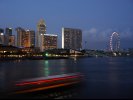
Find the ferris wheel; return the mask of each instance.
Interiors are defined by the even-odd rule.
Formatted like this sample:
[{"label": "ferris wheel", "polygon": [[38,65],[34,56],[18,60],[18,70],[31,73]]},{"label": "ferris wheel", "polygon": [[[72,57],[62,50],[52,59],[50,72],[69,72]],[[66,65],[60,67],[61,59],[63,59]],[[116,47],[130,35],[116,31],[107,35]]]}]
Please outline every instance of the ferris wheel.
[{"label": "ferris wheel", "polygon": [[117,51],[120,49],[120,37],[118,33],[117,32],[113,32],[110,38],[110,49],[112,52]]}]

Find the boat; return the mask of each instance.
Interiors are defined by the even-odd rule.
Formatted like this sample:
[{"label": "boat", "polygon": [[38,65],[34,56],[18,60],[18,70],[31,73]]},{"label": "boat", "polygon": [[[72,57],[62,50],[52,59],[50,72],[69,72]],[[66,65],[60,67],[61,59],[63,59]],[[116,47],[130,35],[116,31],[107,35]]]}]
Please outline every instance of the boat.
[{"label": "boat", "polygon": [[15,89],[14,94],[18,94],[27,93],[39,91],[43,90],[47,90],[49,89],[61,87],[70,85],[77,84],[81,82],[83,78],[83,75],[80,73],[71,73],[67,74],[57,75],[45,77],[35,78],[23,80],[17,81],[15,84]]}]

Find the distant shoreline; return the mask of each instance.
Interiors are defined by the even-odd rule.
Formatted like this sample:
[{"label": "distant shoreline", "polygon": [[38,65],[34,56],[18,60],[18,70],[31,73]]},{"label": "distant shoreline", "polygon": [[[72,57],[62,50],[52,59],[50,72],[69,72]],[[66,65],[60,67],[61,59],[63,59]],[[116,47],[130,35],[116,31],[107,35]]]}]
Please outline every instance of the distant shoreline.
[{"label": "distant shoreline", "polygon": [[[52,60],[65,59],[74,59],[74,57],[46,57],[36,58],[28,57],[26,58],[0,58],[0,61],[9,61],[22,60]],[[92,58],[104,58],[109,57],[113,58],[122,57],[128,57],[132,58],[133,56],[96,56],[98,57],[94,56],[83,56],[79,57],[75,57],[78,58],[87,58],[85,57]]]}]

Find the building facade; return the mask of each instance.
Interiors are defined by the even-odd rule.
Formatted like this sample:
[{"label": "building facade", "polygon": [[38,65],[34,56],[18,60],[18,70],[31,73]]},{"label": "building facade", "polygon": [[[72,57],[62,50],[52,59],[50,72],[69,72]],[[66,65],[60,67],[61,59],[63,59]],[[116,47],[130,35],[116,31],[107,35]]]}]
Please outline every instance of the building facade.
[{"label": "building facade", "polygon": [[10,45],[10,39],[11,37],[9,36],[12,36],[12,28],[6,28],[5,31],[5,45]]},{"label": "building facade", "polygon": [[5,30],[5,34],[9,36],[13,35],[12,34],[12,28],[6,28]]},{"label": "building facade", "polygon": [[17,35],[17,46],[20,47],[34,47],[35,45],[35,31],[31,30],[26,30],[22,28],[18,27],[17,29],[16,27]]},{"label": "building facade", "polygon": [[49,34],[44,34],[44,50],[52,49],[56,49],[57,47],[57,35]]},{"label": "building facade", "polygon": [[7,53],[18,53],[19,52],[19,48],[12,46],[0,45],[0,54]]},{"label": "building facade", "polygon": [[38,22],[37,26],[37,30],[36,39],[36,47],[40,48],[41,51],[45,50],[44,49],[44,34],[46,34],[46,25],[43,19],[42,19]]},{"label": "building facade", "polygon": [[9,41],[8,45],[15,46],[15,35],[11,35],[10,37],[9,35]]},{"label": "building facade", "polygon": [[25,39],[25,46],[23,47],[35,47],[35,31],[31,30],[26,30]]},{"label": "building facade", "polygon": [[26,35],[25,37],[26,32],[23,28],[19,27],[17,29],[16,27],[17,35],[17,46],[20,47],[24,47],[25,43],[25,39]]},{"label": "building facade", "polygon": [[4,33],[4,29],[1,29],[0,27],[0,44],[4,44],[4,37],[5,39]]},{"label": "building facade", "polygon": [[78,50],[82,49],[82,30],[80,29],[66,28],[62,28],[62,48],[65,49],[71,49]]}]

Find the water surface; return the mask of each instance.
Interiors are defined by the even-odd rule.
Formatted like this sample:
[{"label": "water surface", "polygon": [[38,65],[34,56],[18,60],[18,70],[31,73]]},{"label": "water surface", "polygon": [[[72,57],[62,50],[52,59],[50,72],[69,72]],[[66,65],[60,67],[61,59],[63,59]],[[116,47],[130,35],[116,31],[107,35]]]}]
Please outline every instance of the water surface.
[{"label": "water surface", "polygon": [[107,99],[111,98],[111,99],[115,98],[115,99],[119,98],[119,99],[123,98],[127,99],[128,98],[133,98],[133,58],[123,57],[118,57],[110,58],[112,57],[102,58],[95,58],[91,57],[93,58],[84,58],[75,60],[73,59],[50,60],[31,60],[5,61],[1,61],[0,64],[0,91],[8,91],[13,85],[15,81],[18,81],[24,79],[36,78],[41,77],[45,77],[53,75],[58,75],[70,73],[79,72],[83,73],[85,75],[85,79],[82,85],[78,87],[77,86],[75,91],[72,91],[78,94],[74,96],[77,98],[100,99]]}]

